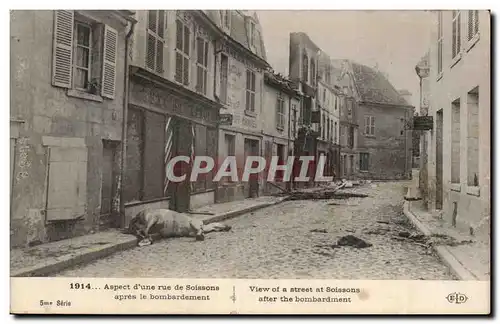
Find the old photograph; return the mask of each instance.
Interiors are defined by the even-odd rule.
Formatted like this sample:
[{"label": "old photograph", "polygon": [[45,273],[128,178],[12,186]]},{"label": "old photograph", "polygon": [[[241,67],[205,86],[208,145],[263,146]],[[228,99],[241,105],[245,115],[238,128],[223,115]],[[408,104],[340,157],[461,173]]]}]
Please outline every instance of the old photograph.
[{"label": "old photograph", "polygon": [[14,10],[10,11],[10,277],[282,279],[490,281],[491,103],[490,11],[484,10],[409,10],[405,11],[327,10]]}]

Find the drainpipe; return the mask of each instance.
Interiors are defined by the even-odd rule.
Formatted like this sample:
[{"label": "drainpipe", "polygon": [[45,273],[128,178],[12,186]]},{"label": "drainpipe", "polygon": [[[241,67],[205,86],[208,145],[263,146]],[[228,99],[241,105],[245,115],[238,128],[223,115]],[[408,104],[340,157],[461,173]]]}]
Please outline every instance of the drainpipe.
[{"label": "drainpipe", "polygon": [[124,90],[124,94],[122,120],[122,145],[121,149],[120,170],[120,180],[121,184],[120,189],[120,223],[121,227],[125,226],[126,222],[125,213],[124,192],[123,188],[124,178],[126,167],[126,158],[127,136],[128,105],[129,101],[129,76],[130,72],[129,65],[129,53],[130,39],[134,31],[134,27],[137,22],[136,20],[131,21],[130,29],[126,36],[125,41],[125,57]]},{"label": "drainpipe", "polygon": [[[217,95],[216,89],[217,85],[216,86],[217,74],[217,70],[218,54],[224,51],[222,50],[217,50],[216,41],[214,41],[214,65],[213,88],[213,93],[214,99],[218,102],[220,102],[220,98]],[[216,144],[216,157],[217,165],[219,161],[219,149],[220,133],[220,129],[219,118],[217,118],[216,129],[216,135],[217,139]],[[219,186],[217,182],[215,185],[215,188],[214,199],[216,203],[219,199]],[[220,112],[220,108],[217,108],[217,116],[219,116]],[[220,166],[218,165],[217,166],[217,171]]]}]

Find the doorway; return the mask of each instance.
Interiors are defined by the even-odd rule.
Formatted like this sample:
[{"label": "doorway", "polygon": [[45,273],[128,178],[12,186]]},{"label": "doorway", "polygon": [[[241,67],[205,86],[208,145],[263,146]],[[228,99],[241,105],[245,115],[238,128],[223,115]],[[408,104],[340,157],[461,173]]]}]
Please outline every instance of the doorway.
[{"label": "doorway", "polygon": [[[183,162],[176,162],[173,173],[177,176],[186,175],[186,180],[179,182],[169,182],[168,194],[171,198],[169,208],[178,212],[187,212],[190,207],[190,199],[191,191],[190,172],[191,164]],[[175,117],[172,117],[173,136],[172,137],[172,149],[171,157],[180,156],[186,156],[190,157],[192,153],[193,139],[193,124],[187,120]]]},{"label": "doorway", "polygon": [[[260,156],[259,151],[259,141],[257,140],[247,138],[244,142],[245,164],[248,156]],[[248,186],[247,197],[251,198],[258,197],[259,189],[259,184],[258,180],[259,176],[258,174],[251,174],[249,178]],[[256,167],[256,163],[255,161],[251,167]]]},{"label": "doorway", "polygon": [[443,205],[443,110],[437,111],[436,118],[436,202],[436,209],[442,209]]},{"label": "doorway", "polygon": [[120,218],[117,213],[120,210],[117,208],[113,208],[113,203],[117,197],[117,178],[119,175],[119,153],[118,155],[119,142],[107,140],[103,140],[102,178],[101,179],[101,208],[99,220],[99,227],[101,228],[120,227]]}]

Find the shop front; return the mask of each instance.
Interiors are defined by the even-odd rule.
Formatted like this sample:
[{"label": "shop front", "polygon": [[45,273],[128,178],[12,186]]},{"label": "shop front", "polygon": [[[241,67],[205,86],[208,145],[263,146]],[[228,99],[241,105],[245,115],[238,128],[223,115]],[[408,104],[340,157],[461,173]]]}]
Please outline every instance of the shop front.
[{"label": "shop front", "polygon": [[[166,80],[158,77],[140,68],[134,68],[130,82],[130,91],[126,131],[127,148],[125,156],[126,162],[123,190],[123,197],[127,221],[138,212],[146,207],[167,208],[181,212],[185,212],[214,202],[215,187],[212,181],[214,171],[198,176],[195,182],[189,181],[194,156],[209,156],[215,159],[217,151],[217,136],[218,104],[204,97]],[[175,156],[190,156],[190,163],[177,162],[172,172],[177,176],[186,174],[186,180],[179,182],[170,181],[167,176],[167,163]]]}]

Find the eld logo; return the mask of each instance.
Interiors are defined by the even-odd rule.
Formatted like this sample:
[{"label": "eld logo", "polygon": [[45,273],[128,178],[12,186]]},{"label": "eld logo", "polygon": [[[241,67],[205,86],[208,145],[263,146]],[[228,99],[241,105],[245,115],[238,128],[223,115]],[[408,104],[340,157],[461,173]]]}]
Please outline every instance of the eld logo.
[{"label": "eld logo", "polygon": [[449,303],[463,304],[464,303],[468,300],[468,297],[466,295],[459,293],[451,293],[445,298],[447,299]]}]

